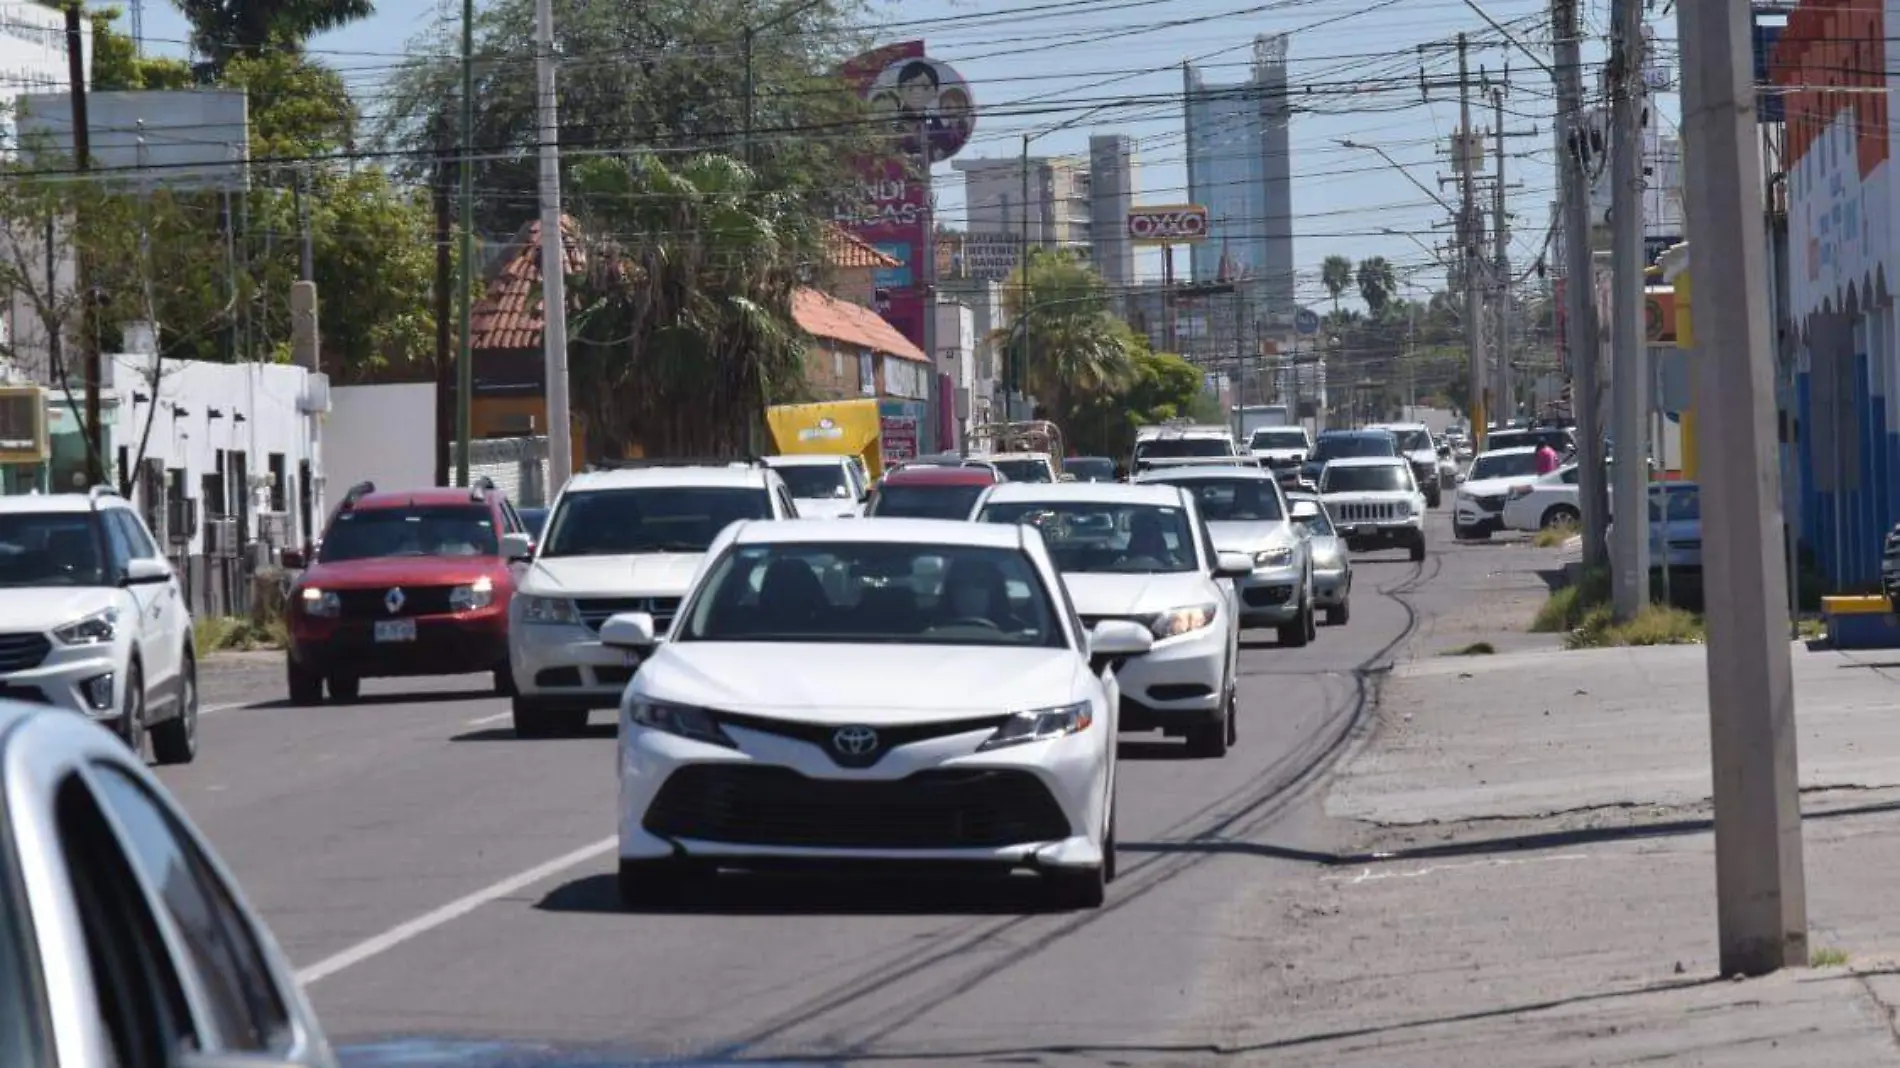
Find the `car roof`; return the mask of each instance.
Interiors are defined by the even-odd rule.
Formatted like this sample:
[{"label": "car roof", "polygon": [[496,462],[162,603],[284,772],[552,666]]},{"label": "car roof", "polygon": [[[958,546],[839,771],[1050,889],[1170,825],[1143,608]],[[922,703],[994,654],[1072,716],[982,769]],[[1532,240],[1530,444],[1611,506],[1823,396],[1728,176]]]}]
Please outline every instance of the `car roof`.
[{"label": "car roof", "polygon": [[1390,431],[1383,428],[1358,428],[1354,429],[1330,429],[1321,432],[1320,437],[1359,437],[1390,436]]},{"label": "car roof", "polygon": [[1277,480],[1276,476],[1251,463],[1242,463],[1237,459],[1233,465],[1195,465],[1163,466],[1144,472],[1136,478],[1137,484],[1242,478],[1273,482]]},{"label": "car roof", "polygon": [[1510,446],[1505,448],[1486,450],[1478,455],[1478,459],[1497,456],[1515,456],[1535,454],[1538,450],[1539,446]]},{"label": "car roof", "polygon": [[841,454],[797,454],[765,457],[762,461],[769,467],[828,466],[835,466],[849,462],[851,457]]},{"label": "car roof", "polygon": [[612,468],[578,473],[571,478],[563,492],[652,487],[706,487],[765,488],[770,473],[768,469],[738,462],[728,465],[659,465],[643,467]]},{"label": "car roof", "polygon": [[1052,460],[1052,454],[1047,452],[1031,451],[1006,452],[986,453],[970,457],[970,459],[992,462],[1007,460]]},{"label": "car roof", "polygon": [[41,494],[24,494],[0,496],[0,513],[84,513],[93,510],[95,503],[100,506],[127,505],[124,499],[110,493],[102,493],[96,497],[81,493]]},{"label": "car roof", "polygon": [[906,485],[985,486],[995,484],[997,479],[990,468],[978,466],[954,466],[918,465],[901,468],[886,474],[883,480],[886,485]]},{"label": "car roof", "polygon": [[1377,457],[1362,456],[1358,457],[1345,457],[1333,460],[1328,463],[1328,467],[1350,468],[1357,467],[1394,467],[1407,466],[1407,461],[1400,457]]},{"label": "car roof", "polygon": [[977,523],[960,519],[872,518],[756,520],[743,522],[734,533],[734,544],[840,542],[966,545],[997,548],[1021,548],[1023,544],[1019,524]]},{"label": "car roof", "polygon": [[494,491],[443,487],[430,487],[411,490],[372,491],[356,499],[350,506],[354,512],[415,506],[432,507],[483,504],[487,503],[486,493]]},{"label": "car roof", "polygon": [[1422,422],[1393,422],[1387,423],[1372,424],[1363,429],[1372,430],[1424,430],[1429,433],[1429,426]]},{"label": "car roof", "polygon": [[1065,502],[1146,504],[1160,506],[1178,506],[1182,503],[1180,490],[1174,486],[1154,483],[1089,483],[1081,482],[1041,483],[1005,482],[992,489],[987,498],[987,503]]}]

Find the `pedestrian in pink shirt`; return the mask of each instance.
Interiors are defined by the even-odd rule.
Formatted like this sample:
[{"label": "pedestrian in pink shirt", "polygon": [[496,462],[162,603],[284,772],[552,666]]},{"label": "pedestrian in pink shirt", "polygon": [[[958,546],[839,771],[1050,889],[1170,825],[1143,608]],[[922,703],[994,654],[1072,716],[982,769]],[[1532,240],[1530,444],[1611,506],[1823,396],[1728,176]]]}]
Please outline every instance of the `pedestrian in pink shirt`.
[{"label": "pedestrian in pink shirt", "polygon": [[1560,463],[1559,456],[1551,445],[1546,442],[1539,445],[1535,454],[1536,473],[1541,476],[1555,471]]}]

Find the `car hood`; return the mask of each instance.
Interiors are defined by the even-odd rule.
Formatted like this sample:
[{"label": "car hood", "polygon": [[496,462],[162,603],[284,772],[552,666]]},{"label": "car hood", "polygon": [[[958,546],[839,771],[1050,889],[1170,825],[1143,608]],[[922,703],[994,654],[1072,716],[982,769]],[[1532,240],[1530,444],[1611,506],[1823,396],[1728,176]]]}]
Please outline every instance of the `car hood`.
[{"label": "car hood", "polygon": [[1476,481],[1467,481],[1461,488],[1470,495],[1482,497],[1505,494],[1515,487],[1535,483],[1539,476],[1533,474],[1493,478]]},{"label": "car hood", "polygon": [[427,556],[403,556],[329,562],[319,561],[302,573],[300,581],[303,585],[330,588],[380,588],[396,585],[436,586],[469,584],[479,577],[494,578],[507,570],[500,557],[484,556],[462,557]]},{"label": "car hood", "polygon": [[1255,448],[1250,450],[1253,457],[1284,461],[1291,460],[1303,460],[1307,450],[1301,447],[1272,447],[1270,448]]},{"label": "car hood", "polygon": [[800,518],[835,518],[858,514],[859,503],[849,498],[797,498],[793,501]]},{"label": "car hood", "polygon": [[818,723],[882,725],[923,720],[946,720],[1066,704],[1076,699],[1085,665],[1072,649],[983,646],[682,641],[664,644],[638,671],[636,684],[641,694],[745,714],[778,714]]},{"label": "car hood", "polygon": [[1205,602],[1210,594],[1200,572],[1133,574],[1112,574],[1077,572],[1064,572],[1063,579],[1079,614],[1086,616],[1123,616],[1152,613]]},{"label": "car hood", "polygon": [[1416,465],[1428,465],[1435,466],[1439,460],[1436,451],[1430,448],[1411,451],[1406,454],[1409,461]]},{"label": "car hood", "polygon": [[557,594],[580,596],[595,594],[615,596],[678,596],[684,593],[705,557],[703,553],[656,553],[618,556],[588,556],[537,558],[522,585],[530,592],[540,595]]},{"label": "car hood", "polygon": [[118,603],[117,589],[105,586],[72,587],[62,586],[12,587],[0,589],[0,617],[6,620],[6,629],[14,632],[45,631],[71,623]]},{"label": "car hood", "polygon": [[1208,528],[1217,549],[1222,552],[1238,552],[1251,553],[1267,546],[1291,547],[1296,537],[1287,523],[1283,521],[1208,522]]},{"label": "car hood", "polygon": [[1345,492],[1322,493],[1322,499],[1329,506],[1342,503],[1404,502],[1413,500],[1418,495],[1408,491],[1355,491]]}]

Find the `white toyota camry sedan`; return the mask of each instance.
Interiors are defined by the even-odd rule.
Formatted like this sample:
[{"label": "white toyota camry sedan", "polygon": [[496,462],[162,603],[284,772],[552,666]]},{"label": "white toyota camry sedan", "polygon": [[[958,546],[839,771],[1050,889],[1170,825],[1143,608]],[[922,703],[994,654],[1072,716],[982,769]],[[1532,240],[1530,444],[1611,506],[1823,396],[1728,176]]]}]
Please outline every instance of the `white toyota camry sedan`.
[{"label": "white toyota camry sedan", "polygon": [[964,863],[975,869],[1038,871],[1061,904],[1097,907],[1114,872],[1115,739],[1119,696],[1113,669],[1153,645],[1147,628],[1110,620],[1085,633],[1039,534],[1030,527],[931,520],[742,521],[721,532],[663,641],[645,613],[613,615],[601,628],[601,639],[639,665],[620,705],[619,890],[628,905],[668,903],[687,895],[694,879],[722,869],[752,870],[859,862]]}]

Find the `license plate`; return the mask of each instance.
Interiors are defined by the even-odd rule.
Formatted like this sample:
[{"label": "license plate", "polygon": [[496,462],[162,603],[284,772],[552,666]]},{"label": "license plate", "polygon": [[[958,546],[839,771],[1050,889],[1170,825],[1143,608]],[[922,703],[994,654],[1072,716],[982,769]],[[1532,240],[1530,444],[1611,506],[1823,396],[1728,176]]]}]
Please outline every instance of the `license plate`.
[{"label": "license plate", "polygon": [[1373,525],[1362,525],[1356,528],[1355,533],[1361,536],[1368,536],[1376,533],[1377,527]]},{"label": "license plate", "polygon": [[374,625],[374,641],[379,642],[408,642],[416,640],[416,624],[414,619],[378,620]]}]

